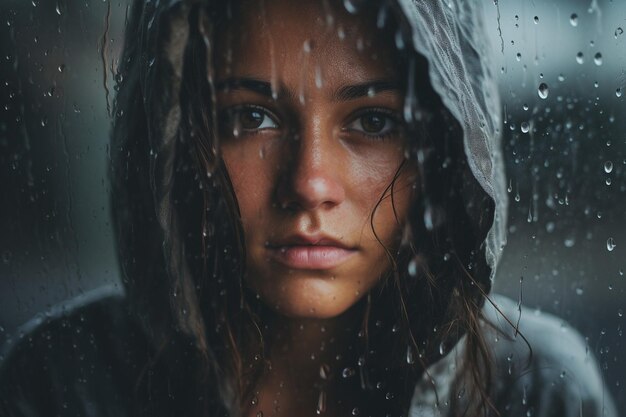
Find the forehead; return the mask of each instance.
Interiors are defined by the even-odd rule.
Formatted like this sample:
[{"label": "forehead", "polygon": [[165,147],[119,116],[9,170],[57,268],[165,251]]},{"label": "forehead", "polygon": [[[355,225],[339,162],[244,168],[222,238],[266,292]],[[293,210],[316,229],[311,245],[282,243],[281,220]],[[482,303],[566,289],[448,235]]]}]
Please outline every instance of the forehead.
[{"label": "forehead", "polygon": [[237,75],[271,76],[273,71],[284,79],[289,77],[288,71],[298,68],[299,78],[304,73],[324,72],[324,80],[350,78],[364,79],[373,78],[396,78],[398,63],[393,41],[393,26],[389,24],[382,28],[377,27],[378,7],[370,7],[355,14],[348,13],[341,3],[336,1],[304,0],[244,0],[239,2],[233,2],[229,11],[223,15],[216,31],[218,75],[224,71]]}]

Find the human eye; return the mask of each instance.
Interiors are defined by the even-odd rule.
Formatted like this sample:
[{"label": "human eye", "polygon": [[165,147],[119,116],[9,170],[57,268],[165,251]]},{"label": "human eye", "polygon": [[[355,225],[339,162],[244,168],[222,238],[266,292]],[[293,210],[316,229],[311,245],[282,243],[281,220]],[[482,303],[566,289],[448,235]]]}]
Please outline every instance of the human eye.
[{"label": "human eye", "polygon": [[398,133],[398,127],[397,118],[394,111],[388,109],[366,109],[360,111],[354,116],[344,130],[351,132],[355,132],[372,139],[383,139]]},{"label": "human eye", "polygon": [[261,106],[245,104],[247,105],[238,105],[225,109],[222,119],[222,130],[234,136],[238,136],[242,134],[253,134],[258,133],[263,130],[274,129],[279,129],[278,119],[274,113],[267,109]]}]

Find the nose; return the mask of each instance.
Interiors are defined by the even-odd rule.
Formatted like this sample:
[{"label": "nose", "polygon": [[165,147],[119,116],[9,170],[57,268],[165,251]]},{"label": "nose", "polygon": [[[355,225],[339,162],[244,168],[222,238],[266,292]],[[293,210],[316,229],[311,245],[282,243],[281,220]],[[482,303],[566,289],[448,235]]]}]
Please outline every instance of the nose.
[{"label": "nose", "polygon": [[341,177],[342,165],[339,161],[337,143],[333,140],[331,132],[323,133],[326,129],[319,125],[311,128],[303,129],[298,139],[290,141],[291,146],[285,146],[284,150],[287,154],[283,160],[287,161],[284,171],[279,174],[278,197],[279,203],[282,208],[293,210],[329,209],[342,203],[345,199],[345,189]]}]

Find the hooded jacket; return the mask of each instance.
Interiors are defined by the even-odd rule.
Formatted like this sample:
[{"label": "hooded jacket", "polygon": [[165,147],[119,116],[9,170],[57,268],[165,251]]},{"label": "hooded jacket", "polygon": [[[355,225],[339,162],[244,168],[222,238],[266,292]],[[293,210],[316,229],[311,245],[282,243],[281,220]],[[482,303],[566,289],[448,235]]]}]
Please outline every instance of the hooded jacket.
[{"label": "hooded jacket", "polygon": [[[128,25],[111,149],[112,206],[125,295],[101,289],[59,306],[24,326],[18,339],[7,342],[0,354],[0,416],[73,416],[190,415],[185,405],[196,402],[195,393],[184,391],[185,371],[193,372],[196,358],[183,349],[164,351],[185,353],[165,358],[168,369],[153,368],[154,358],[171,340],[167,337],[174,330],[186,344],[201,348],[208,342],[192,337],[194,328],[207,324],[199,308],[194,273],[197,269],[191,246],[197,236],[188,236],[194,225],[185,215],[190,210],[203,210],[199,180],[191,169],[193,154],[189,141],[188,109],[182,101],[189,72],[185,65],[185,51],[200,38],[210,48],[206,34],[199,29],[207,18],[199,0],[135,1]],[[430,86],[461,128],[465,161],[461,194],[475,233],[476,269],[487,272],[477,277],[483,289],[489,292],[505,242],[507,198],[500,142],[500,108],[495,77],[491,71],[480,3],[457,0],[397,0],[386,4],[398,15],[407,45],[427,63]],[[491,398],[494,408],[506,416],[612,416],[617,415],[596,365],[581,337],[554,317],[534,314],[504,298],[493,296],[485,306],[485,316],[494,326],[483,326],[495,360],[495,390]],[[466,337],[461,337],[449,352],[428,368],[416,385],[408,413],[411,417],[461,415],[463,411],[450,409],[452,395],[462,397],[464,393],[450,392],[451,383],[461,369]],[[215,415],[226,415],[229,392],[220,392],[223,401],[215,399]],[[503,317],[519,317],[519,327],[511,326]],[[224,207],[215,208],[214,220],[226,215]],[[407,102],[417,101],[409,82]],[[147,387],[134,384],[138,379],[147,380]],[[171,288],[181,295],[172,301]],[[144,402],[137,406],[136,398],[143,395]],[[152,374],[169,378],[151,378]]]}]

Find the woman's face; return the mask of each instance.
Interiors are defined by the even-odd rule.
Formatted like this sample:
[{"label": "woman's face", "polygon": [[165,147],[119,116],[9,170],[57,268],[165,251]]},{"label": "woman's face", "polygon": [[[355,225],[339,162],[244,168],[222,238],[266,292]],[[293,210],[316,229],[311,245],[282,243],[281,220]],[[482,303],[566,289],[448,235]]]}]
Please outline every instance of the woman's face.
[{"label": "woman's face", "polygon": [[405,144],[400,125],[404,98],[399,88],[399,66],[390,43],[392,36],[376,27],[376,13],[351,15],[338,7],[330,9],[327,2],[275,0],[263,3],[243,1],[217,35],[216,81],[222,155],[239,203],[247,253],[246,283],[269,307],[286,316],[304,318],[331,318],[346,311],[374,286],[390,267],[385,247],[395,254],[402,224],[414,196],[415,170],[404,158]]}]

